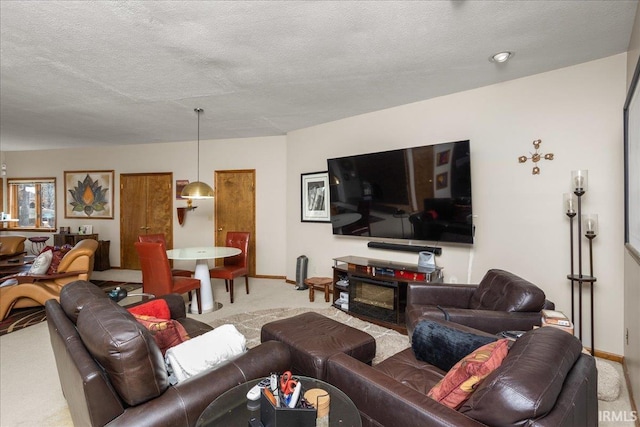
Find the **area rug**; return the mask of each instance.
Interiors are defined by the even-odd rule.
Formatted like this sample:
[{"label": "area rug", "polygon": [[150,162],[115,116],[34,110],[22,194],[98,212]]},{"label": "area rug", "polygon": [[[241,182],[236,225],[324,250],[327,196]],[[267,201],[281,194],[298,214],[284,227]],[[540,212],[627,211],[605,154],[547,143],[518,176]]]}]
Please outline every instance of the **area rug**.
[{"label": "area rug", "polygon": [[260,332],[262,325],[275,320],[279,320],[297,315],[306,312],[313,311],[337,321],[368,333],[376,339],[376,354],[372,364],[377,363],[410,346],[408,337],[396,331],[379,326],[353,317],[338,309],[332,307],[324,309],[290,308],[272,309],[234,315],[225,318],[217,319],[208,322],[213,328],[226,324],[233,324],[245,337],[247,341],[247,347],[251,348],[260,344]]},{"label": "area rug", "polygon": [[[0,336],[20,330],[32,325],[45,321],[46,317],[44,307],[33,307],[13,309],[5,319],[0,322]],[[109,281],[103,280],[92,280],[91,282],[95,284],[107,292],[118,287],[124,288],[129,292],[141,288],[142,283]]]}]

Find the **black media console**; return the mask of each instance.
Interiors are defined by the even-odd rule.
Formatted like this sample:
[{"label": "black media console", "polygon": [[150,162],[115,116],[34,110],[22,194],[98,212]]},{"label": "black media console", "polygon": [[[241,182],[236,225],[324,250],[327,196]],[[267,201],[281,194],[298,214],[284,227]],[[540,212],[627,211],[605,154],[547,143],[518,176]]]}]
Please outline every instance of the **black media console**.
[{"label": "black media console", "polygon": [[442,270],[439,266],[432,270],[412,264],[351,256],[334,258],[333,277],[334,288],[333,297],[334,306],[354,316],[373,323],[406,333],[405,320],[406,296],[408,283],[443,283],[443,277]]}]

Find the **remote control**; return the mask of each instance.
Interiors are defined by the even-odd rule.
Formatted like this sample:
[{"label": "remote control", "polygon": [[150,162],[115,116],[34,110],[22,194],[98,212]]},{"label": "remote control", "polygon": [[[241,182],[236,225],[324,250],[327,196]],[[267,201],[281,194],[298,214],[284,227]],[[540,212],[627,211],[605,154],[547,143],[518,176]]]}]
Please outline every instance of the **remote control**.
[{"label": "remote control", "polygon": [[266,378],[262,380],[257,384],[251,388],[247,394],[247,399],[254,401],[259,399],[260,398],[260,394],[262,389],[269,386],[271,382],[270,378]]}]

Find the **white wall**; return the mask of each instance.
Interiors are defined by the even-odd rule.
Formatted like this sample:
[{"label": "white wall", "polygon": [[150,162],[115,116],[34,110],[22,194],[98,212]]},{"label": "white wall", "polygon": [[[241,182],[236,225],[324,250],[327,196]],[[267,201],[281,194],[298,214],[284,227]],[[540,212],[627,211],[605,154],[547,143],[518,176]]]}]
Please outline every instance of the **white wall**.
[{"label": "white wall", "polygon": [[[562,207],[562,194],[568,192],[572,169],[589,170],[589,190],[583,199],[583,213],[599,213],[600,233],[594,241],[595,274],[598,279],[595,289],[596,349],[622,355],[623,316],[619,308],[623,302],[623,241],[622,108],[625,94],[626,54],[608,58],[556,71],[350,118],[292,132],[287,137],[287,278],[295,278],[295,259],[302,254],[309,256],[309,275],[331,275],[332,257],[355,255],[417,263],[417,254],[370,249],[365,245],[370,239],[333,236],[330,224],[300,223],[300,173],[326,170],[326,158],[464,139],[471,139],[472,172],[476,241],[472,248],[439,243],[444,252],[436,261],[445,268],[445,281],[477,283],[489,268],[501,268],[514,272],[539,285],[560,310],[570,314],[570,287],[566,277],[569,272],[569,226]],[[542,138],[541,152],[555,154],[554,161],[540,161],[541,175],[531,175],[532,163],[518,164],[517,157],[535,151],[531,142]],[[583,342],[589,346],[588,316],[583,327]],[[589,309],[587,297],[583,307]]]},{"label": "white wall", "polygon": [[[625,94],[626,58],[624,54],[585,64],[491,86],[354,117],[292,132],[286,137],[200,141],[200,179],[212,185],[214,169],[257,169],[257,273],[261,275],[284,275],[295,280],[295,259],[303,253],[309,257],[309,275],[331,275],[332,257],[355,255],[417,263],[417,254],[368,249],[366,239],[332,236],[330,224],[300,223],[300,173],[326,170],[326,158],[464,139],[471,139],[476,244],[472,247],[440,244],[444,254],[436,260],[445,269],[446,280],[477,283],[489,268],[503,268],[520,275],[542,287],[558,309],[570,313],[569,260],[569,223],[562,210],[562,194],[568,191],[571,169],[589,169],[589,192],[584,198],[584,212],[599,213],[600,234],[594,241],[596,288],[596,349],[622,355],[623,349],[623,251],[623,201],[622,108]],[[175,179],[195,180],[195,142],[105,148],[3,153],[8,169],[7,177],[57,176],[59,191],[63,191],[63,170],[115,169],[117,187],[120,173],[159,172],[173,171]],[[181,228],[174,216],[174,240],[176,246],[213,243],[213,202],[199,201],[197,211],[188,213],[185,225]],[[119,266],[119,197],[116,191],[114,220],[91,221],[102,239],[111,240],[111,265]],[[534,139],[542,139],[541,151],[555,153],[555,161],[541,161],[541,176],[531,176],[532,163],[518,164],[517,157],[532,152]],[[76,226],[88,221],[67,221],[60,216],[57,226]],[[582,331],[588,346],[589,329]],[[61,200],[57,209],[63,213]]]},{"label": "white wall", "polygon": [[[57,177],[58,205],[57,227],[69,225],[73,229],[83,224],[91,224],[101,240],[110,240],[110,261],[112,266],[120,266],[120,241],[119,228],[120,220],[119,175],[124,173],[173,172],[174,180],[182,179],[197,180],[196,141],[174,143],[129,145],[112,148],[9,152],[3,153],[7,166],[7,178],[28,177]],[[283,275],[285,246],[282,237],[285,233],[285,219],[281,210],[285,203],[285,186],[286,146],[285,136],[207,141],[200,141],[200,180],[213,186],[214,170],[256,169],[256,243],[257,247],[256,272],[261,275]],[[63,172],[73,170],[106,170],[115,170],[114,201],[114,220],[91,220],[65,219],[62,194],[64,190]],[[175,208],[173,230],[175,247],[209,245],[214,242],[213,215],[213,200],[200,200],[193,203],[199,208],[188,213],[183,227],[179,225]],[[175,200],[174,207],[186,206],[185,200]],[[22,233],[28,236],[47,234],[40,232]]]}]

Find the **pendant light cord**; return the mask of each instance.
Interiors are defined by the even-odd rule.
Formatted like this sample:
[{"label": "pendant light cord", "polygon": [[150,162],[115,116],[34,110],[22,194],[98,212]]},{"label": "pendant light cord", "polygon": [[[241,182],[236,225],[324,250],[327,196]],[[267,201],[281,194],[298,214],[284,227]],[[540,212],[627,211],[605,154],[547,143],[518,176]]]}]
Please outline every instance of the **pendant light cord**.
[{"label": "pendant light cord", "polygon": [[195,108],[194,110],[197,114],[197,181],[201,181],[199,179],[199,147],[200,131],[199,133],[200,127],[200,113],[204,110],[201,108]]}]

